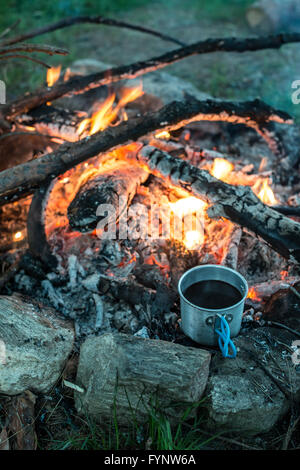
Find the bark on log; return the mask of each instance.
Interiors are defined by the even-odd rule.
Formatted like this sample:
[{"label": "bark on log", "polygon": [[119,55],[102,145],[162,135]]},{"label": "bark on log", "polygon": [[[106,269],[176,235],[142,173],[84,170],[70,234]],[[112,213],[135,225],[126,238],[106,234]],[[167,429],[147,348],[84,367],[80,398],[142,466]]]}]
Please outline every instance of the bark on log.
[{"label": "bark on log", "polygon": [[85,390],[83,394],[75,392],[75,402],[77,410],[82,414],[87,414],[99,421],[110,421],[114,413],[119,425],[127,426],[135,420],[139,423],[146,422],[150,411],[160,412],[171,417],[174,421],[179,422],[188,405],[199,402],[205,388],[209,371],[210,356],[209,352],[164,341],[145,339],[129,335],[108,333],[100,337],[88,338],[81,347],[78,371],[76,383]]},{"label": "bark on log", "polygon": [[146,134],[161,129],[171,130],[179,128],[191,122],[204,120],[215,121],[224,121],[239,124],[244,124],[255,129],[263,122],[274,121],[284,123],[292,123],[290,116],[283,112],[275,110],[259,100],[247,102],[221,102],[209,100],[203,101],[188,99],[182,102],[174,102],[167,105],[157,112],[149,113],[144,116],[122,123],[118,126],[110,128],[74,143],[67,143],[60,146],[58,150],[42,157],[4,171],[0,175],[0,205],[16,200],[32,192],[44,182],[63,173],[72,167],[92,157],[121,145],[131,140],[135,141]]},{"label": "bark on log", "polygon": [[247,38],[243,39],[235,38],[226,38],[210,39],[203,41],[169,52],[158,57],[124,66],[114,68],[101,72],[92,74],[82,77],[72,78],[66,82],[58,83],[52,87],[43,88],[32,93],[24,96],[12,103],[3,106],[0,115],[0,120],[13,120],[18,114],[26,112],[45,103],[67,95],[86,92],[90,89],[122,80],[135,78],[142,75],[165,67],[182,59],[193,55],[209,53],[220,51],[243,53],[241,52],[254,51],[273,48],[279,48],[285,44],[296,42],[300,42],[300,33],[292,33],[256,38]]},{"label": "bark on log", "polygon": [[[132,153],[132,158],[148,168],[155,175],[169,180],[170,184],[183,189],[211,204],[208,210],[208,215],[212,218],[224,217],[248,229],[265,240],[275,250],[287,259],[300,261],[300,224],[288,218],[262,203],[249,187],[243,186],[232,186],[217,179],[205,170],[201,170],[178,158],[173,157],[154,147],[147,146],[137,153]],[[129,159],[130,154],[126,154]]]},{"label": "bark on log", "polygon": [[101,214],[97,215],[97,209],[102,204],[108,204],[112,205],[118,218],[120,217],[132,200],[140,184],[146,181],[150,174],[140,167],[130,166],[124,161],[117,161],[113,168],[109,168],[99,174],[90,178],[82,185],[69,206],[68,211],[68,216],[71,228],[84,232],[92,231],[105,216],[105,214]]},{"label": "bark on log", "polygon": [[300,3],[296,0],[258,0],[247,9],[246,17],[249,25],[254,29],[261,31],[267,31],[271,32],[288,29],[290,25],[295,26],[300,19]]},{"label": "bark on log", "polygon": [[71,323],[59,317],[57,312],[38,303],[25,298],[17,294],[10,296],[0,296],[0,347],[1,351],[0,358],[0,394],[16,395],[29,389],[35,392],[46,393],[53,387],[59,378],[64,365],[73,347],[74,333]]}]

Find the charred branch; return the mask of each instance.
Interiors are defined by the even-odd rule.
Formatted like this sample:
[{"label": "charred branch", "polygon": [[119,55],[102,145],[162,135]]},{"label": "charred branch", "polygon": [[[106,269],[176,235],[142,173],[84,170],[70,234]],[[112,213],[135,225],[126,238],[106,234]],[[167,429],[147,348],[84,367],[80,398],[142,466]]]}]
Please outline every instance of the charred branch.
[{"label": "charred branch", "polygon": [[12,45],[28,39],[42,35],[60,29],[72,26],[76,24],[88,23],[93,24],[101,24],[109,26],[119,27],[133,30],[152,35],[157,37],[166,41],[172,42],[179,45],[184,45],[184,43],[176,39],[169,36],[156,31],[152,29],[143,27],[138,25],[135,25],[121,21],[118,21],[113,19],[105,18],[101,16],[94,17],[90,16],[79,16],[77,17],[70,17],[40,28],[31,31],[26,33],[7,40],[1,43],[4,45]]},{"label": "charred branch", "polygon": [[63,55],[67,55],[69,51],[53,46],[46,45],[32,44],[19,44],[16,46],[10,46],[0,47],[0,55],[8,54],[14,52],[21,52],[19,51],[26,52],[40,52],[45,53],[49,55],[56,55],[54,54]]},{"label": "charred branch", "polygon": [[296,42],[300,42],[300,33],[291,33],[289,34],[282,34],[257,38],[247,38],[243,39],[235,38],[228,38],[210,39],[203,41],[169,52],[158,57],[124,66],[117,67],[101,72],[82,77],[72,78],[65,82],[57,84],[50,88],[49,87],[38,90],[31,94],[22,97],[14,102],[3,107],[2,113],[2,117],[12,121],[18,114],[27,112],[32,109],[45,103],[67,95],[82,93],[96,87],[126,79],[131,79],[156,70],[163,68],[180,60],[193,55],[224,51],[229,52],[238,52],[255,51],[272,48],[279,48],[285,44]]},{"label": "charred branch", "polygon": [[76,165],[92,157],[121,145],[131,140],[135,141],[146,134],[161,129],[171,130],[179,128],[191,122],[204,120],[213,121],[224,121],[239,124],[244,124],[257,130],[258,123],[271,121],[291,123],[289,115],[283,112],[275,110],[259,100],[247,102],[225,102],[209,100],[201,101],[194,99],[189,99],[184,101],[171,103],[160,110],[122,123],[118,126],[109,128],[102,132],[97,133],[78,142],[62,144],[57,151],[45,155],[40,158],[6,170],[0,174],[0,205],[16,200],[32,192],[44,182],[61,174]]},{"label": "charred branch", "polygon": [[[6,60],[17,59],[28,60],[30,61],[38,64],[41,65],[46,68],[50,70],[51,66],[44,62],[34,57],[20,54],[6,54],[2,56],[0,56],[0,60]],[[7,125],[6,123],[6,127],[7,129]],[[1,119],[0,121],[1,123]]]}]

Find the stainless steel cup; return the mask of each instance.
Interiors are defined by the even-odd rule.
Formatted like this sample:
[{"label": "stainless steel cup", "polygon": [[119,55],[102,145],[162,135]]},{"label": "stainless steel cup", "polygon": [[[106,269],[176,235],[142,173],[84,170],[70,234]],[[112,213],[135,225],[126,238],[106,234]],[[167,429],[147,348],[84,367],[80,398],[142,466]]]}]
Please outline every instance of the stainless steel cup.
[{"label": "stainless steel cup", "polygon": [[[237,336],[240,330],[243,312],[244,303],[248,292],[248,285],[245,279],[237,272],[229,268],[217,265],[201,265],[193,268],[184,273],[179,281],[178,288],[180,296],[181,308],[181,327],[185,334],[195,341],[203,345],[214,346],[218,344],[218,338],[214,328],[219,327],[219,315],[225,316],[230,328],[231,338]],[[232,285],[240,291],[242,298],[238,303],[225,309],[207,309],[199,307],[188,301],[184,296],[183,292],[191,285],[197,282],[206,280],[216,280],[225,282]]]}]

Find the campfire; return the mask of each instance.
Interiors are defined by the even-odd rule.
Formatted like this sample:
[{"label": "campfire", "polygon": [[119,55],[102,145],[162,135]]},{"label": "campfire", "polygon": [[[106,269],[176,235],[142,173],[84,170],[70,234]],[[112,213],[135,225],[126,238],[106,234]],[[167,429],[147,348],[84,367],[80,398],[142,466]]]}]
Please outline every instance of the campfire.
[{"label": "campfire", "polygon": [[[2,270],[0,284],[3,295],[17,294],[49,307],[74,323],[76,352],[87,338],[116,332],[168,341],[177,345],[196,346],[180,329],[180,310],[177,286],[180,278],[188,269],[205,264],[221,265],[239,271],[249,284],[242,326],[244,330],[263,326],[269,321],[273,303],[286,291],[298,296],[300,249],[299,177],[294,174],[289,137],[285,130],[294,126],[289,114],[274,109],[261,101],[233,102],[209,99],[202,101],[188,95],[184,100],[164,103],[146,90],[141,76],[192,55],[218,51],[242,52],[279,47],[288,42],[299,42],[300,35],[293,34],[247,39],[226,38],[202,41],[149,60],[85,76],[74,75],[72,68],[52,67],[48,69],[45,87],[2,107],[0,118],[2,144],[10,151],[12,135],[31,142],[31,148],[25,152],[20,144],[12,159],[0,174],[1,231],[0,256]],[[133,85],[130,80],[137,77],[139,82]]]}]

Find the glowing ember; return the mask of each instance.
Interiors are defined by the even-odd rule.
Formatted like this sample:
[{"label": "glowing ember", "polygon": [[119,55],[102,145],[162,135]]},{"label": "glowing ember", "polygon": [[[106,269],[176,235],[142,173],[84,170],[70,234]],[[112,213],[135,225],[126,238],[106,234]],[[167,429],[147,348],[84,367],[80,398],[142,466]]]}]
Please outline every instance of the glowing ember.
[{"label": "glowing ember", "polygon": [[282,281],[283,280],[285,280],[288,276],[288,271],[284,270],[283,269],[280,273]]},{"label": "glowing ember", "polygon": [[247,298],[252,299],[250,300],[256,301],[258,302],[262,300],[258,295],[257,292],[256,292],[254,287],[250,287],[248,293]]},{"label": "glowing ember", "polygon": [[163,274],[167,276],[168,278],[169,266],[170,265],[160,263],[153,254],[152,254],[144,260],[144,263],[150,265],[155,265],[159,267]]},{"label": "glowing ember", "polygon": [[13,237],[15,241],[19,241],[23,239],[24,237],[23,233],[20,231],[18,232],[16,232]]},{"label": "glowing ember", "polygon": [[179,232],[177,234],[176,227],[176,223],[175,226],[174,233],[172,234],[172,238],[181,239],[183,243],[187,250],[194,250],[200,248],[203,242],[203,230],[199,229],[193,229],[200,221],[201,217],[204,213],[207,207],[207,203],[197,198],[193,197],[185,197],[180,199],[174,203],[170,203],[169,206],[175,217],[184,221],[186,216],[192,216],[192,226],[189,226],[189,230],[184,227],[186,229],[185,233],[182,233],[182,227],[179,228]]},{"label": "glowing ember", "polygon": [[143,95],[142,82],[139,86],[132,88],[123,88],[121,92],[121,96],[119,101],[115,107],[114,106],[116,97],[114,93],[110,94],[105,100],[105,101],[98,105],[90,118],[87,118],[82,121],[78,127],[77,131],[80,136],[84,131],[89,130],[89,134],[91,135],[97,132],[105,129],[115,121],[118,117],[121,110],[122,112],[122,119],[126,121],[128,117],[126,113],[122,108],[127,104],[135,100]]},{"label": "glowing ember", "polygon": [[215,158],[213,164],[212,171],[211,169],[211,174],[218,179],[225,181],[230,173],[234,170],[234,166],[232,163],[225,159],[221,158]]},{"label": "glowing ember", "polygon": [[273,205],[277,204],[277,200],[272,189],[270,185],[269,178],[259,178],[256,183],[252,186],[253,191],[263,203],[269,205]]},{"label": "glowing ember", "polygon": [[200,247],[203,241],[203,237],[201,233],[199,231],[195,230],[191,231],[188,231],[185,235],[183,242],[187,250],[194,250],[198,247]]},{"label": "glowing ember", "polygon": [[192,214],[195,212],[203,212],[207,207],[207,203],[197,198],[192,196],[193,197],[188,197],[180,199],[174,203],[170,203],[170,207],[174,214],[179,217],[183,217],[187,215]]},{"label": "glowing ember", "polygon": [[60,65],[56,67],[51,67],[51,68],[47,70],[47,81],[48,87],[52,87],[54,84],[59,78],[61,69],[61,65]]},{"label": "glowing ember", "polygon": [[164,131],[157,133],[155,136],[155,138],[159,139],[163,139],[168,140],[170,137],[170,133],[166,131]]}]

